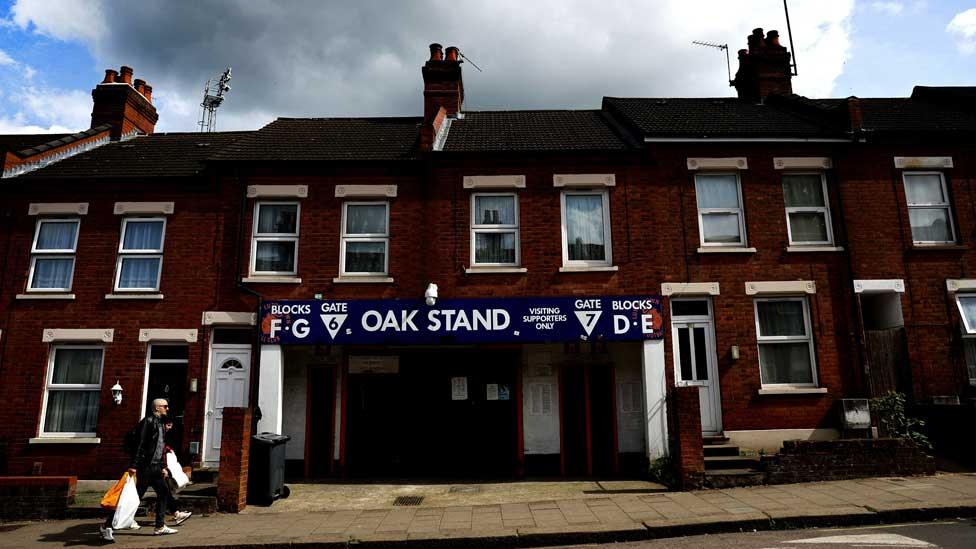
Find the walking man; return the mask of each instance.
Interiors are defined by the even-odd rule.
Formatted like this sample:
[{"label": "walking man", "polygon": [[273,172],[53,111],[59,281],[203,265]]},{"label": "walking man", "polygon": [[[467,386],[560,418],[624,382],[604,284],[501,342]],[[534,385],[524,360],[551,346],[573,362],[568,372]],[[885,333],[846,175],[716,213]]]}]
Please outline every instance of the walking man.
[{"label": "walking man", "polygon": [[[170,495],[165,479],[168,474],[165,468],[163,451],[165,444],[164,419],[168,411],[168,401],[164,399],[154,399],[152,412],[142,419],[133,433],[137,436],[129,449],[131,453],[128,471],[130,475],[136,475],[136,486],[140,500],[150,485],[156,494],[154,535],[176,534],[178,531],[165,525],[164,521]],[[105,523],[100,529],[102,538],[107,541],[114,541],[112,526],[113,514],[108,517]]]}]

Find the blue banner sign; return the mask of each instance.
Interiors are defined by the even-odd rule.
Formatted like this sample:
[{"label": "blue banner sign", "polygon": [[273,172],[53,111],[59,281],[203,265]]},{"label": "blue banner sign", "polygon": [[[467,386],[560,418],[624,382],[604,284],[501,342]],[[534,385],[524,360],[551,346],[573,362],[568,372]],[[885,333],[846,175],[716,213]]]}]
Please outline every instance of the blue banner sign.
[{"label": "blue banner sign", "polygon": [[261,342],[267,344],[400,344],[509,343],[584,341],[636,341],[663,338],[661,296],[642,296],[468,299],[444,299],[431,306],[420,300],[351,300],[269,301],[262,304]]}]

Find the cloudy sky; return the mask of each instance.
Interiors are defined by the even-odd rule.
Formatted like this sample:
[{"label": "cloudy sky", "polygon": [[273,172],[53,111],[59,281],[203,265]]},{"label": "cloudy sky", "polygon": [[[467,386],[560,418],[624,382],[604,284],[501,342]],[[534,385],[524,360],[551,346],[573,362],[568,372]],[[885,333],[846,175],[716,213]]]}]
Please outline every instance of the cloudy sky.
[{"label": "cloudy sky", "polygon": [[[77,131],[89,127],[92,89],[107,69],[127,64],[152,85],[160,119],[156,131],[195,131],[204,82],[228,66],[233,68],[232,90],[219,113],[218,127],[225,130],[257,128],[278,116],[358,116],[419,115],[422,107],[420,67],[426,59],[430,41],[456,46],[484,71],[465,63],[466,110],[598,107],[603,96],[730,96],[723,52],[690,44],[695,39],[730,45],[734,74],[736,53],[753,27],[781,29],[785,41],[785,18],[780,0],[413,0],[409,1],[251,0],[0,0],[0,133]],[[790,12],[799,71],[793,90],[810,97],[906,96],[914,85],[976,85],[976,1],[912,0],[790,0]]]}]

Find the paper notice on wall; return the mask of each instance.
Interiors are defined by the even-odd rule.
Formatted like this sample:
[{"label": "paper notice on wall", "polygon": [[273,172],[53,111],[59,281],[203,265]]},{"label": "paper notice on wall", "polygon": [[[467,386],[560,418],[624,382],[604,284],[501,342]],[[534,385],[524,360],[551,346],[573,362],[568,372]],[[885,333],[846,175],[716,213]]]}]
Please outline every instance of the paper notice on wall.
[{"label": "paper notice on wall", "polygon": [[550,383],[533,383],[529,385],[528,394],[530,400],[529,407],[529,415],[548,416],[552,414],[552,393],[553,385]]},{"label": "paper notice on wall", "polygon": [[486,400],[491,401],[495,401],[499,400],[499,384],[486,384]]},{"label": "paper notice on wall", "polygon": [[510,400],[510,389],[509,385],[501,384],[498,388],[498,399],[504,401]]},{"label": "paper notice on wall", "polygon": [[468,400],[468,385],[466,377],[451,377],[452,395],[452,400]]}]

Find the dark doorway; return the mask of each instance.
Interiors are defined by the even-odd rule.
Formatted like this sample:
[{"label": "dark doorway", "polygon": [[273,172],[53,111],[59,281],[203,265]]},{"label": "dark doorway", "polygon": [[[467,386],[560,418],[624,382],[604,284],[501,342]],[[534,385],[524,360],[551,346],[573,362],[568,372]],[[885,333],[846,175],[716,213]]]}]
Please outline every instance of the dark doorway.
[{"label": "dark doorway", "polygon": [[616,472],[615,458],[616,446],[613,364],[595,361],[565,362],[560,369],[563,449],[565,464],[565,474],[571,476],[594,475],[606,475]]},{"label": "dark doorway", "polygon": [[176,453],[181,463],[189,463],[183,453],[183,424],[187,391],[188,345],[173,345],[155,344],[150,346],[146,399],[146,414],[151,413],[154,399],[165,398],[169,403],[168,415],[174,422],[174,428],[166,434],[167,443]]},{"label": "dark doorway", "polygon": [[335,410],[335,367],[315,364],[308,366],[306,411],[306,435],[305,476],[311,478],[323,477],[334,473],[333,451]]},{"label": "dark doorway", "polygon": [[520,354],[512,351],[435,349],[430,351],[406,352],[400,355],[398,374],[350,374],[348,388],[347,461],[350,474],[376,476],[472,477],[510,477],[515,473],[517,432],[514,388]]},{"label": "dark doorway", "polygon": [[562,365],[559,373],[561,390],[560,399],[562,414],[561,420],[562,448],[565,466],[565,474],[572,476],[582,476],[587,474],[588,448],[587,440],[586,407],[586,368],[585,364],[568,363]]}]

